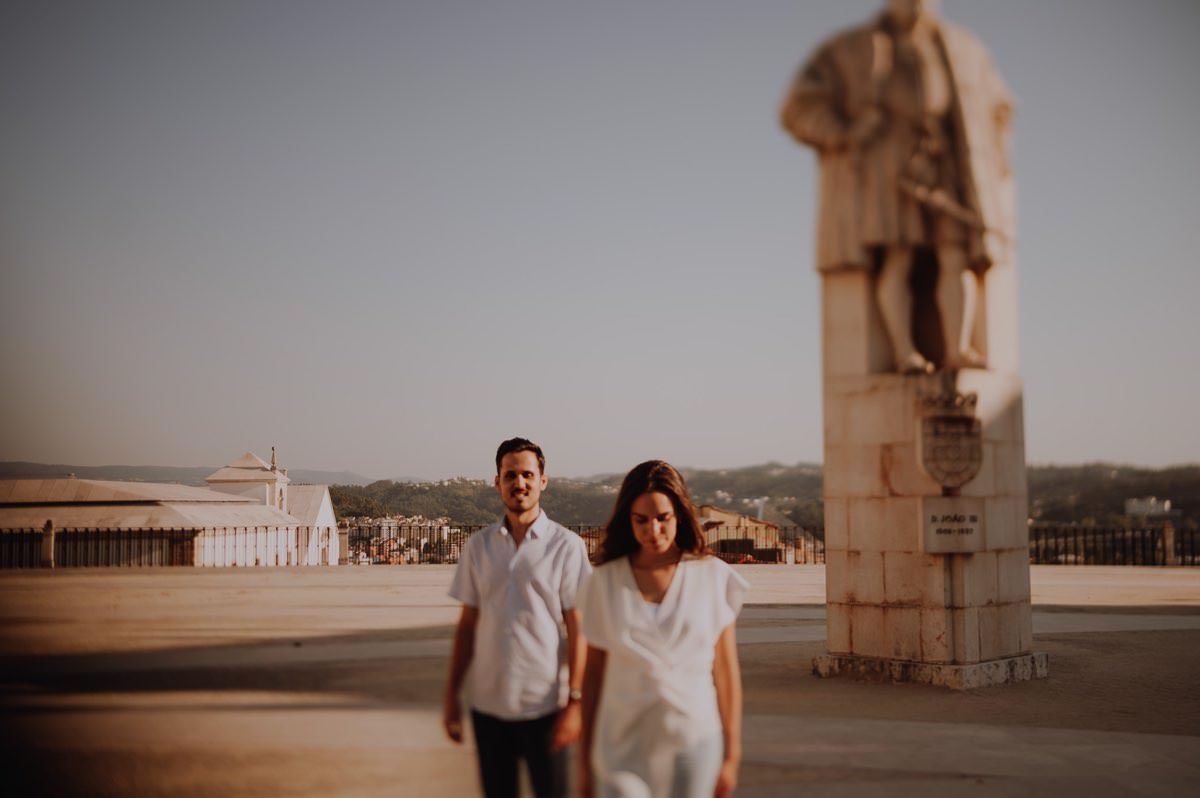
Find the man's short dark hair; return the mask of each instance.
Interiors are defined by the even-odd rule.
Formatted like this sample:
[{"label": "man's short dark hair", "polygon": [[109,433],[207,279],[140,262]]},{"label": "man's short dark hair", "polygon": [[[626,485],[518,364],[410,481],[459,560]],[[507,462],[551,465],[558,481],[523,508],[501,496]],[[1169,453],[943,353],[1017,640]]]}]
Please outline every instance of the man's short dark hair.
[{"label": "man's short dark hair", "polygon": [[495,460],[498,475],[500,472],[502,459],[506,454],[528,451],[535,455],[539,468],[540,473],[545,474],[545,459],[541,448],[530,440],[518,437],[506,440],[498,447]]}]

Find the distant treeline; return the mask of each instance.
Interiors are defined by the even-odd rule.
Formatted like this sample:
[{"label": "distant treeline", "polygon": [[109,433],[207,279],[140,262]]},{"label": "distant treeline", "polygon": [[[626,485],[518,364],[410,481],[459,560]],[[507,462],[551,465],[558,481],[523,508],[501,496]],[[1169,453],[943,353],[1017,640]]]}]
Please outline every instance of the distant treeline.
[{"label": "distant treeline", "polygon": [[[696,504],[712,504],[756,515],[758,499],[764,499],[764,517],[776,523],[821,526],[821,467],[805,464],[789,466],[771,464],[726,470],[683,470]],[[485,524],[496,520],[504,510],[491,482],[461,479],[430,483],[379,481],[365,486],[337,485],[330,487],[337,516],[423,516],[427,518],[446,517],[465,524]],[[552,478],[541,500],[550,517],[564,524],[603,524],[610,516],[622,475],[605,475],[586,480]]]},{"label": "distant treeline", "polygon": [[[428,519],[445,518],[464,524],[487,524],[496,520],[504,510],[493,484],[475,480],[451,480],[437,483],[415,483],[380,481],[364,486],[331,486],[330,492],[338,518],[350,516],[422,516]],[[611,491],[606,492],[601,484],[558,479],[553,481],[542,497],[542,505],[551,517],[563,524],[602,523],[611,511],[614,495]]]},{"label": "distant treeline", "polygon": [[[1129,498],[1152,496],[1168,499],[1180,514],[1175,522],[1194,527],[1200,520],[1200,465],[1150,469],[1102,464],[1074,466],[1030,466],[1028,472],[1031,517],[1036,520],[1110,525],[1124,523],[1124,501]],[[714,504],[751,515],[757,514],[759,500],[763,500],[763,517],[776,523],[815,527],[822,526],[821,466],[811,464],[785,465],[770,463],[746,468],[719,470],[688,470],[684,472],[696,504]],[[503,510],[492,484],[479,481],[455,480],[437,483],[375,482],[365,486],[335,485],[330,489],[338,517],[357,516],[420,515],[429,518],[445,517],[464,524],[492,523]],[[542,500],[549,516],[564,524],[603,524],[611,512],[621,475],[611,475],[584,481],[553,478]]]},{"label": "distant treeline", "polygon": [[[1090,523],[1106,525],[1124,524],[1124,500],[1152,496],[1171,500],[1179,524],[1195,528],[1200,522],[1200,465],[1150,469],[1100,463],[1074,466],[1029,466],[1030,516],[1037,521]],[[501,515],[502,507],[490,482],[459,480],[431,483],[380,481],[370,483],[353,472],[328,472],[294,469],[288,473],[294,483],[329,484],[338,517],[399,515],[449,518],[462,524],[488,524]],[[764,518],[775,523],[822,527],[821,466],[814,464],[785,465],[770,463],[743,468],[718,470],[683,470],[697,504],[712,504],[756,516],[761,499]],[[542,502],[551,516],[565,524],[602,524],[609,516],[622,475],[608,475],[582,480],[553,478]],[[203,486],[211,467],[79,466],[0,461],[0,478],[51,478],[74,474],[81,478],[167,482]]]},{"label": "distant treeline", "polygon": [[1171,501],[1172,508],[1180,513],[1175,520],[1194,528],[1200,521],[1200,465],[1179,466],[1161,469],[1151,469],[1098,463],[1078,466],[1032,466],[1027,469],[1030,500],[1030,515],[1034,520],[1091,523],[1107,525],[1125,522],[1124,507],[1126,499],[1153,496]]}]

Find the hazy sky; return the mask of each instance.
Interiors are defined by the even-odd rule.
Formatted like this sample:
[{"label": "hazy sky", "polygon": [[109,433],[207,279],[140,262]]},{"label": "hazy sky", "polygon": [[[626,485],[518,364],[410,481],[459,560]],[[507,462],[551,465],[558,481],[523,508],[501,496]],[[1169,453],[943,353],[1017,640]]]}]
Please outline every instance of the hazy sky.
[{"label": "hazy sky", "polygon": [[[879,0],[436,0],[404,2],[8,1],[0,15],[0,460],[103,464],[221,465],[249,449],[294,468],[351,469],[372,477],[487,476],[496,443],[515,434],[541,441],[553,475],[621,471],[650,456],[701,468],[821,460],[818,278],[814,271],[815,158],[780,131],[776,110],[795,69],[821,39],[876,12]],[[1199,207],[1200,5],[1193,0],[944,0],[943,12],[984,39],[1018,100],[1014,157],[1019,185],[1021,334],[1029,459],[1035,463],[1103,460],[1154,465],[1200,461]]]}]

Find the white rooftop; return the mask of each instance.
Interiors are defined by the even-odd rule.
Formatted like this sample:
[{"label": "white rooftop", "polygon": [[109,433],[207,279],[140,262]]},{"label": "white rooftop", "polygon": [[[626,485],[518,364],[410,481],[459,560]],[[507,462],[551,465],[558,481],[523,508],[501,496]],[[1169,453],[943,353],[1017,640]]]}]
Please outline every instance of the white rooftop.
[{"label": "white rooftop", "polygon": [[252,499],[202,488],[171,484],[97,480],[69,478],[27,479],[0,480],[0,504],[33,504],[95,502],[111,503],[154,502],[185,502],[252,503]]},{"label": "white rooftop", "polygon": [[255,468],[269,470],[270,465],[251,452],[245,452],[242,456],[232,462],[226,464],[226,467],[241,468]]},{"label": "white rooftop", "polygon": [[288,488],[287,503],[288,513],[299,521],[302,525],[309,526],[315,525],[320,511],[323,499],[328,491],[327,485],[293,485]]},{"label": "white rooftop", "polygon": [[209,483],[218,482],[251,482],[264,483],[273,481],[279,483],[290,483],[289,479],[280,470],[272,470],[269,464],[249,451],[237,459],[209,475],[206,479]]},{"label": "white rooftop", "polygon": [[68,478],[47,479],[0,480],[0,529],[41,528],[49,519],[59,528],[211,528],[257,526],[281,527],[298,525],[296,519],[290,515],[246,497],[200,488],[169,484],[107,481]]}]

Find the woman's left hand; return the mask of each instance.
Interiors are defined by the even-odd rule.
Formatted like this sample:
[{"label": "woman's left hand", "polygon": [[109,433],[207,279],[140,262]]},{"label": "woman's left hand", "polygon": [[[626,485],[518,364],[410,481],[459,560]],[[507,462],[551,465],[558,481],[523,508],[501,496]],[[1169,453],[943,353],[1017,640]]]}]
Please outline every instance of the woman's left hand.
[{"label": "woman's left hand", "polygon": [[738,765],[737,761],[725,760],[722,765],[719,773],[714,791],[714,798],[725,798],[733,793],[737,785]]}]

